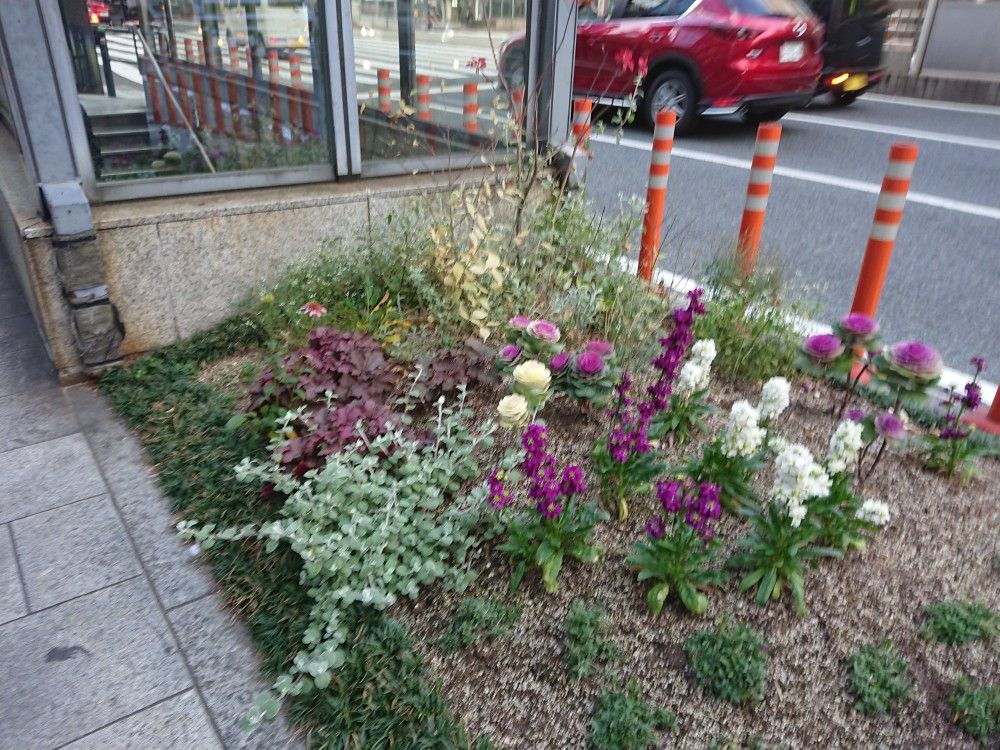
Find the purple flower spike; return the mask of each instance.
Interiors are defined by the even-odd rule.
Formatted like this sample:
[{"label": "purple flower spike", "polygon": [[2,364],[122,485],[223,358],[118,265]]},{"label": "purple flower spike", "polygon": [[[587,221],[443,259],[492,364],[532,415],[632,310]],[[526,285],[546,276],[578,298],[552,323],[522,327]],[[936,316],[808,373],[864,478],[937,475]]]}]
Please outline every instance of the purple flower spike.
[{"label": "purple flower spike", "polygon": [[840,323],[840,327],[844,333],[861,340],[867,339],[875,335],[879,329],[878,323],[872,318],[864,313],[856,312],[852,312],[841,319]]},{"label": "purple flower spike", "polygon": [[554,343],[559,341],[561,335],[560,330],[556,325],[546,320],[540,319],[529,322],[526,328],[526,332],[533,337],[550,343]]},{"label": "purple flower spike", "polygon": [[904,439],[906,435],[906,429],[899,417],[890,412],[886,411],[877,415],[874,420],[874,426],[877,433],[886,439],[892,441],[900,441]]},{"label": "purple flower spike", "polygon": [[943,362],[941,356],[933,347],[917,341],[902,341],[890,347],[887,353],[888,360],[893,367],[903,375],[919,380],[933,380],[939,376],[943,367]]},{"label": "purple flower spike", "polygon": [[975,356],[971,358],[970,363],[975,369],[977,375],[981,374],[986,368],[986,361],[984,357],[980,356]]},{"label": "purple flower spike", "polygon": [[605,364],[603,358],[595,352],[586,350],[577,355],[575,362],[576,368],[580,374],[586,377],[592,377],[598,375],[604,370]]},{"label": "purple flower spike", "polygon": [[614,348],[610,342],[603,340],[590,340],[585,346],[583,350],[597,354],[602,357],[608,357],[613,354]]},{"label": "purple flower spike", "polygon": [[549,368],[552,373],[558,373],[564,371],[570,360],[570,354],[567,352],[561,352],[551,357],[549,364]]},{"label": "purple flower spike", "polygon": [[848,411],[846,415],[848,420],[855,422],[860,422],[864,420],[867,415],[865,411],[861,409],[856,408]]},{"label": "purple flower spike", "polygon": [[649,536],[655,539],[660,539],[666,534],[666,524],[663,518],[659,516],[654,516],[647,521],[646,531]]},{"label": "purple flower spike", "polygon": [[967,409],[974,410],[978,408],[982,403],[982,397],[981,390],[978,384],[973,382],[965,383],[965,395],[963,398],[963,404]]},{"label": "purple flower spike", "polygon": [[500,349],[499,355],[501,359],[508,363],[513,363],[519,358],[522,352],[522,348],[514,344],[507,344]]},{"label": "purple flower spike", "polygon": [[844,353],[846,347],[840,337],[833,334],[816,334],[806,338],[803,344],[803,348],[808,355],[819,364],[829,364],[835,360]]},{"label": "purple flower spike", "polygon": [[568,497],[574,495],[581,494],[586,491],[586,486],[584,474],[582,468],[576,465],[570,465],[565,468],[563,472],[560,487],[562,494]]}]

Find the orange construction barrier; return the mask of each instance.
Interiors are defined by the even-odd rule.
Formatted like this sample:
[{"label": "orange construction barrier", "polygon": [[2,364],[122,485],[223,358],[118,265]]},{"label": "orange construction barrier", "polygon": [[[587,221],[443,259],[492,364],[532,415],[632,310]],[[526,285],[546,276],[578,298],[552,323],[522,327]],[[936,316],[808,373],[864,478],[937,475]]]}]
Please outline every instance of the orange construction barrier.
[{"label": "orange construction barrier", "polygon": [[389,114],[392,110],[390,72],[388,69],[377,69],[377,83],[378,105],[380,111],[385,114]]},{"label": "orange construction barrier", "polygon": [[589,148],[589,138],[591,130],[591,120],[593,103],[592,100],[584,98],[578,98],[573,100],[573,110],[572,133],[574,141],[574,148],[581,148],[585,149]]},{"label": "orange construction barrier", "polygon": [[431,100],[430,88],[431,78],[429,75],[419,74],[416,77],[416,88],[415,99],[417,119],[426,122],[431,120],[430,102]]},{"label": "orange construction barrier", "polygon": [[474,133],[478,132],[478,115],[479,111],[478,94],[478,85],[475,81],[463,84],[463,124],[465,132]]},{"label": "orange construction barrier", "polygon": [[915,143],[896,143],[891,146],[888,165],[877,204],[872,228],[861,267],[851,310],[875,317],[889,265],[919,149]]},{"label": "orange construction barrier", "polygon": [[676,122],[676,113],[672,110],[660,110],[656,116],[646,203],[646,209],[643,224],[638,269],[638,275],[647,282],[651,281],[653,269],[658,256],[670,165],[670,159]]},{"label": "orange construction barrier", "polygon": [[738,252],[741,273],[748,276],[753,272],[762,234],[772,179],[782,128],[778,123],[762,123],[759,127],[749,180],[745,205],[739,235]]}]

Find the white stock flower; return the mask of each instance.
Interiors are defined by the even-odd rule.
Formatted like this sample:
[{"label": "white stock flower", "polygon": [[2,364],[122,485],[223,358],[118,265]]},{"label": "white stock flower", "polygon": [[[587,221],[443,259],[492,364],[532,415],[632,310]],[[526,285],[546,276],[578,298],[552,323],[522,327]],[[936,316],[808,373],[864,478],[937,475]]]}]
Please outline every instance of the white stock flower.
[{"label": "white stock flower", "polygon": [[889,522],[890,518],[889,506],[884,502],[873,500],[866,500],[861,507],[856,513],[856,518],[871,523],[880,527],[886,526]]},{"label": "white stock flower", "polygon": [[497,407],[500,424],[505,427],[512,428],[520,425],[524,423],[528,415],[529,406],[525,398],[519,394],[513,394],[505,397],[500,400]]},{"label": "white stock flower", "polygon": [[789,446],[789,442],[784,438],[778,435],[769,433],[767,437],[767,446],[770,451],[777,455],[783,452]]},{"label": "white stock flower", "polygon": [[862,423],[846,420],[840,423],[831,437],[826,462],[827,470],[832,474],[839,474],[854,470],[857,464],[858,455],[863,443],[863,427]]},{"label": "white stock flower", "polygon": [[745,457],[750,457],[759,449],[766,435],[766,431],[759,426],[759,413],[747,400],[740,400],[733,404],[728,421],[721,439],[721,447],[723,454],[730,458]]},{"label": "white stock flower", "polygon": [[694,393],[708,386],[709,373],[708,369],[694,360],[690,360],[683,365],[678,376],[677,381],[673,389],[673,393],[682,398],[688,398]]},{"label": "white stock flower", "polygon": [[796,527],[800,526],[801,522],[804,518],[807,512],[804,504],[799,503],[788,506],[787,511],[792,527]]},{"label": "white stock flower", "polygon": [[512,372],[515,382],[522,387],[529,393],[536,396],[543,396],[548,389],[551,379],[550,370],[543,364],[536,360],[528,360],[515,367]]},{"label": "white stock flower", "polygon": [[780,415],[790,404],[790,384],[788,380],[781,376],[772,378],[763,385],[761,394],[760,415],[762,420],[769,421]]},{"label": "white stock flower", "polygon": [[794,522],[797,516],[799,523],[805,513],[804,502],[810,498],[824,497],[830,492],[831,478],[815,460],[808,448],[800,444],[791,444],[777,456],[775,463],[776,473],[771,495],[774,500],[784,504],[787,512]]},{"label": "white stock flower", "polygon": [[711,339],[703,339],[694,343],[691,348],[690,361],[697,363],[707,369],[710,368],[717,354],[716,343]]}]

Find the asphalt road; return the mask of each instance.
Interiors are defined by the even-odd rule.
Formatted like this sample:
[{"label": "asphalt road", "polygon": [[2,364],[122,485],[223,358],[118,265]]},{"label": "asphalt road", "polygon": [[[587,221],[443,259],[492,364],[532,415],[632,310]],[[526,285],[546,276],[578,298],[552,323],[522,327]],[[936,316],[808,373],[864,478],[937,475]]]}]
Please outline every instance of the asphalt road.
[{"label": "asphalt road", "polygon": [[[989,380],[1000,380],[1000,109],[866,96],[847,109],[818,103],[785,118],[761,251],[765,260],[782,268],[796,295],[814,305],[817,320],[831,320],[849,309],[891,143],[907,139],[920,145],[920,154],[878,314],[888,341],[915,337],[938,347],[948,365],[964,371],[972,354],[981,354],[990,361]],[[736,121],[707,121],[696,134],[675,141],[666,211],[664,248],[659,263],[660,268],[697,278],[715,254],[733,246],[738,232],[756,129]],[[619,211],[619,195],[644,197],[648,172],[650,133],[631,126],[617,145],[610,127],[595,145],[588,173],[588,190],[599,210]]]}]

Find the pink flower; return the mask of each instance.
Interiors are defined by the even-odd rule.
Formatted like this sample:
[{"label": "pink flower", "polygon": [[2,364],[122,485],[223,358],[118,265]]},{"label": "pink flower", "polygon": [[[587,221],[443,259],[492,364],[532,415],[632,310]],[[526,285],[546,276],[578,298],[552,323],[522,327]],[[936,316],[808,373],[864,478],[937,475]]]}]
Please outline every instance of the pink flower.
[{"label": "pink flower", "polygon": [[300,307],[299,312],[313,318],[317,318],[321,317],[327,313],[327,308],[315,301],[311,301],[304,304]]},{"label": "pink flower", "polygon": [[576,357],[576,367],[580,374],[588,377],[592,377],[598,375],[604,370],[605,364],[603,358],[596,352],[585,350]]},{"label": "pink flower", "polygon": [[818,334],[807,337],[803,344],[804,351],[819,364],[829,364],[845,352],[845,345],[839,337],[833,334]]},{"label": "pink flower", "polygon": [[514,344],[508,344],[500,348],[499,355],[502,360],[508,363],[513,363],[519,358],[522,352],[522,348]]},{"label": "pink flower", "polygon": [[933,347],[917,341],[902,341],[890,347],[887,354],[887,359],[894,369],[905,376],[919,380],[934,380],[939,376],[943,367],[943,361],[940,355]]},{"label": "pink flower", "polygon": [[485,57],[471,57],[466,66],[467,67],[473,69],[475,72],[480,73],[486,68],[487,62]]},{"label": "pink flower", "polygon": [[874,420],[874,425],[876,432],[887,440],[894,441],[900,441],[904,439],[906,435],[906,430],[904,425],[900,418],[891,412],[886,411],[878,414]]},{"label": "pink flower", "polygon": [[561,335],[558,326],[546,320],[541,319],[531,321],[526,328],[527,333],[533,337],[549,343],[554,343],[559,341]]},{"label": "pink flower", "polygon": [[570,354],[567,352],[559,352],[550,359],[549,368],[552,373],[558,373],[565,369],[570,359]]},{"label": "pink flower", "polygon": [[875,335],[879,329],[878,323],[872,318],[864,313],[856,312],[852,312],[841,319],[840,324],[840,328],[843,333],[863,341]]},{"label": "pink flower", "polygon": [[521,330],[526,329],[531,322],[531,319],[523,315],[517,315],[508,320],[508,325],[513,328]]}]

